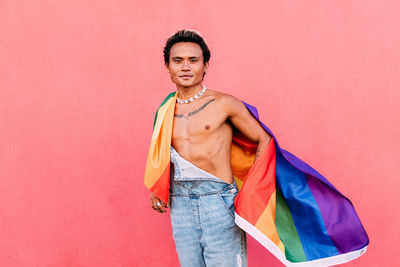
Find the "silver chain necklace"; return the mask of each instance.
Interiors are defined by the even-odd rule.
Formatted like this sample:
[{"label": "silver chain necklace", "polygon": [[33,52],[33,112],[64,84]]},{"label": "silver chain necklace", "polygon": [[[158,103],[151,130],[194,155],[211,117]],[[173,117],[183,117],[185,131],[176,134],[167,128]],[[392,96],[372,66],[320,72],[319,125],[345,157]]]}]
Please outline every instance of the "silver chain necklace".
[{"label": "silver chain necklace", "polygon": [[194,96],[186,100],[182,100],[177,97],[177,102],[182,104],[186,104],[192,102],[196,99],[200,97],[205,91],[207,89],[206,86],[203,85],[203,89],[198,93]]}]

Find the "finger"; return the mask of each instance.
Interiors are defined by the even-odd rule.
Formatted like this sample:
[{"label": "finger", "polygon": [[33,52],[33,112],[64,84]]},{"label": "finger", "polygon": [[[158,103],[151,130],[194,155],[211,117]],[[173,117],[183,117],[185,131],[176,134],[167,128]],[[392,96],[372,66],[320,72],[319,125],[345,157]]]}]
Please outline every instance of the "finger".
[{"label": "finger", "polygon": [[158,210],[156,205],[157,201],[154,199],[152,199],[151,202],[151,206],[154,210]]},{"label": "finger", "polygon": [[153,209],[159,212],[160,212],[160,211],[156,204],[158,202],[155,202],[151,205]]},{"label": "finger", "polygon": [[166,211],[164,207],[162,206],[161,202],[157,202],[157,207],[160,213],[161,212],[162,213]]},{"label": "finger", "polygon": [[151,194],[150,197],[150,201],[153,203],[159,201],[158,197],[157,197],[153,194]]},{"label": "finger", "polygon": [[159,199],[158,200],[157,202],[161,203],[160,204],[159,208],[164,212],[166,212],[166,207],[167,207],[165,203]]},{"label": "finger", "polygon": [[166,211],[166,206],[164,202],[161,201],[161,203],[160,210],[161,208],[162,212],[166,212],[167,210]]},{"label": "finger", "polygon": [[[159,199],[159,198],[155,196],[154,199],[155,197],[155,202],[157,206],[157,207],[160,211],[161,212],[166,212],[165,206],[166,207],[165,203]],[[157,204],[158,203],[160,204]]]},{"label": "finger", "polygon": [[153,203],[159,202],[161,200],[159,198],[154,195],[151,195],[150,197],[150,201]]},{"label": "finger", "polygon": [[[152,208],[156,210],[161,213],[167,212],[166,211],[165,207],[166,207],[165,203],[158,198],[158,197],[153,194],[152,194],[150,198],[152,202]],[[155,206],[154,204],[155,202]]]},{"label": "finger", "polygon": [[161,213],[163,213],[160,209],[159,207],[155,206],[154,205],[153,209],[158,212]]},{"label": "finger", "polygon": [[160,203],[162,202],[156,202],[156,206],[158,211],[161,213],[166,212],[166,211],[162,204]]},{"label": "finger", "polygon": [[155,205],[154,210],[160,213],[162,213],[162,211],[156,206]]},{"label": "finger", "polygon": [[154,202],[152,204],[152,208],[155,210],[159,212],[161,212],[160,208],[159,207],[158,205],[157,207],[157,203],[160,203],[158,201],[154,200]]}]

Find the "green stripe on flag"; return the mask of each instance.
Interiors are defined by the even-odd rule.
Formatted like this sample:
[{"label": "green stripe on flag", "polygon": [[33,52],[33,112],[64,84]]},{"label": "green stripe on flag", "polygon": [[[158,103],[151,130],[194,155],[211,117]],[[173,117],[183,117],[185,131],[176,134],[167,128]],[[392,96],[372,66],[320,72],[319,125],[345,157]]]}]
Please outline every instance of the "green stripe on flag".
[{"label": "green stripe on flag", "polygon": [[306,257],[295,225],[291,213],[287,204],[282,195],[280,189],[276,186],[276,208],[275,221],[277,229],[279,236],[285,247],[285,255],[287,259],[292,262],[301,262],[306,261]]},{"label": "green stripe on flag", "polygon": [[153,131],[154,129],[157,118],[158,111],[160,107],[164,105],[172,96],[173,98],[175,94],[175,90],[174,92],[170,93],[164,100],[159,107],[156,112],[155,117],[153,124]]}]

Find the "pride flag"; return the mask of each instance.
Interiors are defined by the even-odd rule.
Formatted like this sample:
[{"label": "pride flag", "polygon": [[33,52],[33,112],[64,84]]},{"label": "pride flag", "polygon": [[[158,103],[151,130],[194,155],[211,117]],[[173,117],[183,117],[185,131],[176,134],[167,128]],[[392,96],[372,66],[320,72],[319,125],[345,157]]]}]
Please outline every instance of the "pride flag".
[{"label": "pride flag", "polygon": [[[234,176],[239,192],[235,200],[235,221],[237,225],[248,233],[266,248],[284,264],[288,266],[321,266],[334,265],[350,261],[362,255],[366,251],[369,239],[349,199],[344,196],[325,178],[302,160],[280,147],[274,135],[259,119],[257,109],[249,104],[243,102],[249,111],[268,133],[272,137],[267,147],[254,163],[254,159],[257,145],[248,139],[238,130],[234,129],[231,153],[231,164]],[[170,151],[174,113],[177,92],[171,92],[157,109],[146,165],[144,182],[147,188],[159,197],[164,203],[169,203],[170,160]]]}]

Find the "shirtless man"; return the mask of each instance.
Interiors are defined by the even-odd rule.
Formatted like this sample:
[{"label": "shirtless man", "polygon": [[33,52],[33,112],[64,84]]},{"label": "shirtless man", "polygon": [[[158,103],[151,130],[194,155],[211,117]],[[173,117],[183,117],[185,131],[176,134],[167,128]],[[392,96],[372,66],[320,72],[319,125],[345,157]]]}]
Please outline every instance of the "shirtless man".
[{"label": "shirtless man", "polygon": [[[247,255],[245,233],[235,225],[233,216],[226,216],[226,207],[231,211],[228,215],[232,215],[234,197],[237,193],[237,188],[233,176],[230,161],[233,126],[239,130],[251,140],[258,144],[256,159],[265,149],[271,138],[249,112],[243,103],[234,96],[203,87],[202,82],[209,65],[210,52],[202,37],[192,30],[182,30],[169,38],[164,49],[165,66],[178,92],[178,100],[187,100],[197,95],[198,97],[188,103],[176,102],[173,126],[171,156],[171,161],[175,167],[175,174],[171,174],[171,220],[175,242],[181,266],[247,266]],[[166,204],[153,194],[150,197],[153,209],[161,213],[166,212]],[[202,199],[202,196],[207,195],[208,191],[220,191],[215,198]],[[183,190],[188,188],[192,197],[185,198]],[[185,176],[183,168],[177,170],[183,166],[193,173]],[[198,177],[193,181],[186,177]],[[204,178],[199,183],[199,176]],[[224,200],[221,207],[219,200]],[[234,192],[230,197],[229,192]],[[211,216],[209,221],[206,216]]]}]

